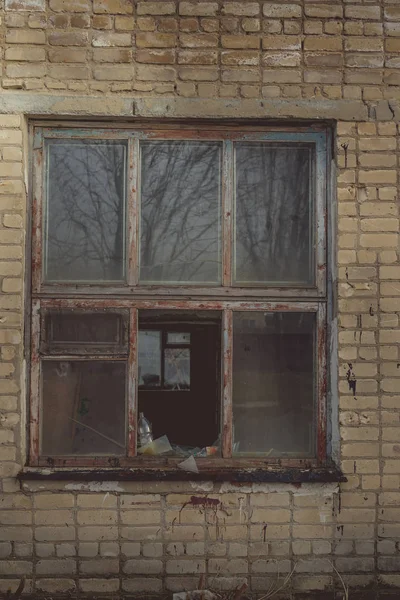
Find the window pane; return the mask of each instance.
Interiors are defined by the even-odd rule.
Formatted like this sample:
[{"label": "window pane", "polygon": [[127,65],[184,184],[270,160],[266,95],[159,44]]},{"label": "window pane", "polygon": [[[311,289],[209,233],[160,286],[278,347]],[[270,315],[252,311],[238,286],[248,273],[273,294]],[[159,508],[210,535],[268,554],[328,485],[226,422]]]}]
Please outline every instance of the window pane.
[{"label": "window pane", "polygon": [[152,387],[159,387],[161,384],[161,331],[141,330],[139,331],[138,348],[138,364],[139,386]]},{"label": "window pane", "polygon": [[45,267],[44,277],[46,281],[102,281],[123,280],[125,272],[125,226],[126,146],[123,142],[82,140],[76,141],[54,140],[48,142],[47,163],[47,211],[45,217],[44,263]]},{"label": "window pane", "polygon": [[235,282],[246,285],[268,283],[312,284],[314,280],[313,267],[313,229],[311,223],[313,217],[312,198],[312,174],[313,162],[311,148],[304,145],[290,146],[284,145],[278,146],[265,143],[237,143],[236,148],[236,204],[235,259],[234,272]]},{"label": "window pane", "polygon": [[192,141],[188,142],[169,141],[167,142],[144,142],[141,146],[141,227],[140,278],[141,282],[168,283],[219,283],[221,278],[220,257],[220,185],[221,145],[217,143]]},{"label": "window pane", "polygon": [[125,453],[125,363],[114,361],[42,361],[43,385],[41,450],[43,455],[72,455],[105,454],[120,455]]},{"label": "window pane", "polygon": [[186,390],[190,389],[190,348],[166,348],[164,351],[164,384],[166,388],[173,390]]},{"label": "window pane", "polygon": [[186,344],[190,344],[190,333],[172,332],[168,332],[167,335],[167,344],[173,345]]},{"label": "window pane", "polygon": [[127,327],[122,315],[104,311],[98,313],[80,312],[70,312],[65,310],[55,313],[48,313],[45,318],[45,333],[44,331],[45,342],[44,346],[53,349],[57,347],[79,348],[81,346],[86,347],[91,350],[106,348],[114,350],[126,349],[127,345]]},{"label": "window pane", "polygon": [[271,456],[281,456],[286,454],[300,456],[314,456],[315,400],[315,377],[314,373],[315,351],[315,313],[269,313],[241,312],[234,314],[233,371],[234,454],[265,454]]}]

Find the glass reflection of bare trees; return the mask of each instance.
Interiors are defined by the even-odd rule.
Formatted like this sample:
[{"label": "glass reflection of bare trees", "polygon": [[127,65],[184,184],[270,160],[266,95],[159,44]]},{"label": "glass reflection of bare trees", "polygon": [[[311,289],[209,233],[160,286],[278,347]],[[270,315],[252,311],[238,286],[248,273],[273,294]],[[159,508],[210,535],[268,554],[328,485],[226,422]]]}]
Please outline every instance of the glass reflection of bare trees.
[{"label": "glass reflection of bare trees", "polygon": [[[141,143],[140,194],[140,282],[145,283],[191,283],[218,284],[221,280],[221,166],[222,142],[188,141],[145,141]],[[105,281],[122,280],[125,274],[126,186],[126,142],[111,140],[51,140],[48,145],[48,175],[45,247],[45,280]],[[294,282],[309,283],[313,278],[312,244],[310,187],[312,163],[310,148],[304,145],[291,146],[266,143],[237,142],[236,147],[236,189],[234,270],[236,283]]]},{"label": "glass reflection of bare trees", "polygon": [[251,143],[237,143],[236,148],[236,232],[235,281],[244,283],[281,282],[310,282],[312,278],[310,215],[312,211],[310,204],[310,176],[311,162],[310,151],[307,147],[291,146],[272,147],[271,144]]},{"label": "glass reflection of bare trees", "polygon": [[49,142],[48,151],[48,204],[46,218],[46,266],[45,279],[50,280],[81,280],[85,281],[121,280],[124,276],[125,214],[124,206],[125,199],[126,146],[122,142],[85,140],[71,141],[58,140]]},{"label": "glass reflection of bare trees", "polygon": [[221,146],[219,142],[168,141],[164,142],[144,142],[141,146],[141,231],[140,278],[143,282],[166,282],[170,283],[199,282],[218,283],[220,279],[220,192]]}]

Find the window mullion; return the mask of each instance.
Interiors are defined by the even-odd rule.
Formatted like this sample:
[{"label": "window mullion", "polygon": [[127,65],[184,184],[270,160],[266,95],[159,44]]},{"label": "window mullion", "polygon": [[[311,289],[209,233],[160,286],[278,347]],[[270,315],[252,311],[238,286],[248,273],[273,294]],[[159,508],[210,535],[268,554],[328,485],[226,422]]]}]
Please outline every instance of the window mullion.
[{"label": "window mullion", "polygon": [[224,310],[222,318],[222,409],[222,454],[223,458],[232,458],[232,424],[233,420],[232,401],[232,389],[233,369],[232,365],[233,347],[233,310]]},{"label": "window mullion", "polygon": [[43,225],[42,220],[43,210],[46,206],[44,196],[44,174],[45,172],[43,162],[44,155],[43,151],[42,132],[35,132],[35,141],[38,140],[33,150],[33,158],[34,180],[33,194],[32,203],[33,207],[32,214],[32,251],[33,255],[32,266],[32,290],[34,294],[40,292],[42,277],[43,266],[42,262],[43,256],[43,251],[42,246],[43,242],[42,229]]},{"label": "window mullion", "polygon": [[223,286],[227,287],[231,286],[232,278],[232,235],[233,217],[232,213],[233,209],[233,142],[230,140],[226,140],[223,145],[222,178],[222,242],[223,246],[222,250]]},{"label": "window mullion", "polygon": [[126,206],[128,225],[128,238],[127,242],[128,262],[128,266],[127,281],[129,286],[136,286],[138,281],[138,267],[139,247],[138,224],[139,216],[138,191],[139,147],[139,140],[132,136],[129,139],[128,164],[128,174],[127,199]]},{"label": "window mullion", "polygon": [[128,457],[136,456],[137,436],[137,414],[138,402],[137,359],[138,318],[136,308],[132,308],[130,312],[129,337],[128,375],[128,383],[127,387],[128,401]]}]

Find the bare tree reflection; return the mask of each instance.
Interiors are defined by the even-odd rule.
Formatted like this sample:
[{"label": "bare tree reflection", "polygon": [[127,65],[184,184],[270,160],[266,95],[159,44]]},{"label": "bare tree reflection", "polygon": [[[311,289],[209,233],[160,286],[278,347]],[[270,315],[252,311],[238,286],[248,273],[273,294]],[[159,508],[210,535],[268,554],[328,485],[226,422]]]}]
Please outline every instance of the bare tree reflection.
[{"label": "bare tree reflection", "polygon": [[120,280],[124,272],[125,217],[124,212],[126,153],[126,147],[122,142],[104,141],[99,142],[83,140],[76,142],[59,140],[49,143],[48,162],[48,201],[46,253],[46,278],[52,280]]},{"label": "bare tree reflection", "polygon": [[[141,145],[140,204],[140,281],[150,283],[219,283],[221,276],[221,166],[222,143],[218,142],[184,141],[144,141]],[[108,140],[53,140],[49,143],[45,259],[47,280],[120,280],[124,278],[126,214],[125,201],[127,148],[125,142]],[[273,146],[269,143],[244,143],[236,143],[236,220],[235,277],[237,282],[260,283],[268,281],[309,282],[312,277],[312,243],[310,190],[311,154],[308,146]]]},{"label": "bare tree reflection", "polygon": [[167,282],[218,282],[220,278],[220,181],[221,145],[217,143],[195,142],[144,142],[141,147],[142,164],[141,171],[141,250],[140,277],[142,281]]},{"label": "bare tree reflection", "polygon": [[310,281],[312,268],[310,257],[312,240],[310,226],[310,178],[311,160],[309,147],[272,147],[271,144],[250,143],[238,143],[236,150],[236,282],[256,282],[277,281],[306,282]]}]

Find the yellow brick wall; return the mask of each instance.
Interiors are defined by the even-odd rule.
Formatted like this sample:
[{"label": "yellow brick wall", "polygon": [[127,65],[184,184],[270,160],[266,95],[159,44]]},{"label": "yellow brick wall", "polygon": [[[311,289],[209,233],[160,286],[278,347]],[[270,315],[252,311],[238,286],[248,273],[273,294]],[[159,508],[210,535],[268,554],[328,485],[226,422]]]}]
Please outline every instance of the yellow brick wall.
[{"label": "yellow brick wall", "polygon": [[[167,593],[196,587],[200,573],[206,573],[208,586],[228,590],[245,581],[256,596],[278,586],[295,569],[281,596],[314,591],[321,600],[331,589],[342,590],[338,572],[351,588],[385,589],[400,588],[400,326],[400,293],[398,180],[400,100],[400,4],[398,0],[207,1],[59,0],[0,0],[0,482],[0,593],[17,586],[21,576],[26,575],[25,592],[103,594]],[[259,484],[236,486],[228,483],[30,482],[20,485],[16,477],[26,457],[26,367],[24,361],[24,304],[25,234],[28,211],[29,166],[27,126],[29,115],[131,117],[134,107],[136,115],[317,119],[336,120],[336,170],[334,186],[337,193],[336,264],[338,279],[338,389],[332,393],[340,408],[341,466],[349,481],[345,484]],[[218,509],[183,507],[191,495],[219,500]],[[356,382],[356,393],[351,392],[349,381]]]}]

